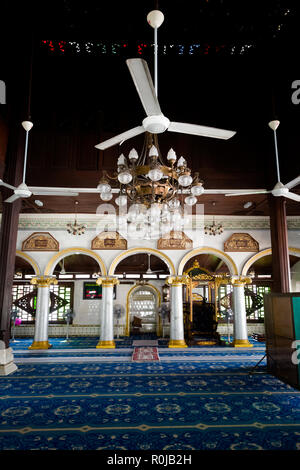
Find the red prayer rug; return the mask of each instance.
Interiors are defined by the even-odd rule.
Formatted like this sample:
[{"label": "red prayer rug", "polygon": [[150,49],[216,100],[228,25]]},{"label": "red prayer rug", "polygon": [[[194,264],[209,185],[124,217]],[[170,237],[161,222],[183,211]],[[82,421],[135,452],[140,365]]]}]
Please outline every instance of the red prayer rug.
[{"label": "red prayer rug", "polygon": [[143,362],[157,361],[161,360],[159,358],[158,351],[157,347],[135,347],[134,350],[132,357],[132,361]]}]

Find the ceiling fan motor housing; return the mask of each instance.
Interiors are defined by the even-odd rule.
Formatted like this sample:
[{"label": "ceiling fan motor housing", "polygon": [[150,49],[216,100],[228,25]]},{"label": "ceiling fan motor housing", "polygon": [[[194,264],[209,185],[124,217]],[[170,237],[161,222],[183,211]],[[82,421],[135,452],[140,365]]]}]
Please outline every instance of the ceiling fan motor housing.
[{"label": "ceiling fan motor housing", "polygon": [[22,198],[26,198],[31,196],[32,192],[30,191],[25,183],[21,183],[18,187],[18,188],[14,190],[15,194]]},{"label": "ceiling fan motor housing", "polygon": [[147,132],[154,134],[157,134],[165,132],[168,127],[169,127],[170,123],[169,119],[165,117],[165,116],[161,114],[162,115],[155,115],[146,117],[143,121],[143,126]]}]

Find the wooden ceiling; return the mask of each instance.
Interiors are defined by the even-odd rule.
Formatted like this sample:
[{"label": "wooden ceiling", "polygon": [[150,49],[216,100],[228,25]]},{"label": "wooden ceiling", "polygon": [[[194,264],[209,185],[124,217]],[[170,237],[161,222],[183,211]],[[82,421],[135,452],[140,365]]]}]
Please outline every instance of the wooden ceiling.
[{"label": "wooden ceiling", "polygon": [[[300,174],[299,156],[300,140],[298,128],[300,108],[291,101],[292,81],[299,77],[297,55],[299,11],[286,1],[273,1],[232,2],[228,0],[208,0],[201,2],[163,1],[157,6],[165,13],[165,22],[159,30],[159,44],[173,44],[176,52],[165,54],[161,47],[159,57],[159,99],[163,112],[170,120],[195,123],[236,130],[238,134],[226,141],[166,132],[159,136],[159,145],[163,156],[172,146],[179,156],[184,156],[193,172],[198,171],[207,189],[234,189],[263,188],[272,189],[276,181],[274,146],[272,133],[267,124],[272,119],[279,118],[278,141],[282,183],[286,183]],[[94,146],[99,142],[140,124],[145,115],[125,62],[126,58],[137,54],[136,44],[153,40],[153,30],[147,25],[146,15],[154,7],[153,2],[131,2],[117,5],[101,2],[96,6],[94,2],[54,1],[42,6],[36,6],[32,17],[29,5],[20,6],[20,29],[15,28],[1,42],[0,51],[3,55],[9,105],[13,109],[22,103],[24,109],[29,109],[34,126],[30,135],[27,174],[27,184],[36,186],[87,187],[95,188],[104,170],[114,171],[119,153],[127,154],[133,146],[140,152],[143,145],[143,136],[137,137],[105,151],[98,151]],[[266,196],[238,197],[230,198],[218,195],[203,195],[197,201],[204,204],[204,214],[243,215],[269,215],[269,210]],[[81,193],[77,198],[59,197],[33,197],[23,201],[22,212],[61,213],[74,213],[74,200],[79,200],[78,213],[95,213],[100,202],[99,195]],[[52,39],[67,41],[124,41],[135,46],[120,55],[52,52],[42,46],[42,40]],[[179,45],[193,44],[210,46],[200,54],[180,53]],[[287,200],[287,215],[300,215],[300,204]],[[153,50],[145,47],[142,55],[153,74]],[[218,44],[223,46],[224,54],[218,54],[214,48]],[[15,19],[14,11],[8,7],[8,18]],[[15,124],[16,117],[13,110],[8,119]],[[43,202],[42,209],[35,205],[35,198]],[[254,203],[248,210],[242,206],[249,201]],[[250,49],[241,50],[244,44],[251,44]],[[31,88],[28,87],[31,63]],[[27,118],[22,114],[17,121]],[[24,143],[21,137],[20,150]]]}]

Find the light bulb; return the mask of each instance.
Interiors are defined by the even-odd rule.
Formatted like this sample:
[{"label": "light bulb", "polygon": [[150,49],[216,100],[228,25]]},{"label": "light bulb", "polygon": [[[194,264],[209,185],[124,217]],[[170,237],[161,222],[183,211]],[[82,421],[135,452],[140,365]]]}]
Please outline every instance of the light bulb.
[{"label": "light bulb", "polygon": [[107,182],[103,181],[101,183],[100,181],[97,187],[97,189],[98,189],[100,193],[107,193],[111,192],[111,187]]},{"label": "light bulb", "polygon": [[129,153],[128,157],[130,160],[134,160],[138,159],[138,155],[137,151],[133,148]]},{"label": "light bulb", "polygon": [[178,181],[180,185],[186,187],[190,185],[191,184],[193,179],[192,178],[190,175],[181,175],[180,177],[179,175]]},{"label": "light bulb", "polygon": [[187,196],[185,199],[185,203],[189,206],[191,206],[195,204],[196,204],[197,200],[198,199],[194,196]]},{"label": "light bulb", "polygon": [[168,152],[167,156],[167,160],[171,160],[176,161],[177,158],[176,155],[175,151],[171,148]]},{"label": "light bulb", "polygon": [[126,166],[126,160],[124,154],[121,154],[118,159],[117,164],[119,166]]},{"label": "light bulb", "polygon": [[131,182],[132,180],[132,176],[130,172],[126,170],[118,174],[118,179],[121,184],[127,184]]},{"label": "light bulb", "polygon": [[186,164],[186,160],[181,156],[178,161],[177,166],[178,167],[185,166]]},{"label": "light bulb", "polygon": [[117,197],[115,201],[118,206],[125,206],[127,203],[127,197],[125,195],[121,195]]},{"label": "light bulb", "polygon": [[113,197],[111,192],[104,192],[100,194],[100,198],[104,201],[108,201],[112,199],[112,197]]},{"label": "light bulb", "polygon": [[154,168],[150,170],[147,175],[150,179],[152,181],[159,181],[163,176],[163,172],[158,168]]},{"label": "light bulb", "polygon": [[175,199],[171,199],[168,204],[171,210],[172,209],[177,209],[180,205],[180,201],[178,199],[174,198]]},{"label": "light bulb", "polygon": [[191,191],[191,193],[195,196],[199,196],[203,194],[204,193],[204,189],[202,185],[197,184],[197,185],[192,186]]},{"label": "light bulb", "polygon": [[149,155],[150,157],[157,156],[158,156],[158,152],[157,148],[153,145],[152,145],[149,151]]}]

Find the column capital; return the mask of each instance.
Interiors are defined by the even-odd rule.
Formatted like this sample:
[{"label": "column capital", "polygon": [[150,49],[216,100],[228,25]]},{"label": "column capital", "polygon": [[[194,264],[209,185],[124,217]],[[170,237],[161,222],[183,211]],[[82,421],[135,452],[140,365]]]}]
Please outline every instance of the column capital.
[{"label": "column capital", "polygon": [[115,277],[109,276],[103,276],[105,277],[101,277],[97,278],[96,282],[96,284],[101,285],[102,285],[105,287],[112,287],[119,284],[119,279]]},{"label": "column capital", "polygon": [[30,283],[37,286],[38,287],[48,287],[52,284],[58,284],[58,281],[55,276],[46,276],[40,275],[42,276],[38,276],[31,279]]},{"label": "column capital", "polygon": [[251,284],[252,282],[252,281],[251,277],[247,276],[242,276],[242,275],[240,276],[235,276],[231,277],[231,284],[234,286],[244,286],[247,284]]},{"label": "column capital", "polygon": [[179,286],[185,284],[189,284],[190,280],[190,277],[187,275],[174,275],[167,278],[166,281],[167,284],[173,286]]}]

